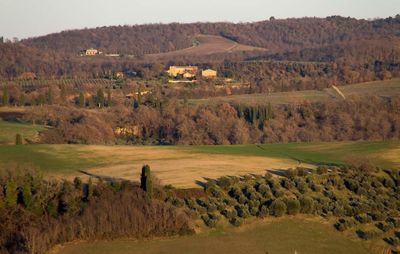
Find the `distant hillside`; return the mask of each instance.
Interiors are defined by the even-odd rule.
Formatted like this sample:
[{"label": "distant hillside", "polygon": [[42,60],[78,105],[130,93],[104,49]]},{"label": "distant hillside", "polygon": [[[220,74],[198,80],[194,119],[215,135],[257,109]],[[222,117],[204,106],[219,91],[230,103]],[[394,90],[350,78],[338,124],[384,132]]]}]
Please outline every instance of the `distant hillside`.
[{"label": "distant hillside", "polygon": [[184,57],[205,56],[209,56],[215,54],[226,54],[238,52],[248,52],[255,51],[261,53],[266,51],[267,49],[263,48],[245,45],[241,44],[229,39],[225,38],[221,36],[209,35],[199,35],[195,37],[196,44],[191,47],[179,50],[163,53],[152,54],[146,55],[146,59],[151,61],[160,60],[164,60],[180,58]]},{"label": "distant hillside", "polygon": [[22,43],[28,46],[49,50],[55,50],[63,52],[74,53],[90,47],[94,47],[106,52],[115,53],[141,55],[153,53],[162,53],[192,47],[196,35],[200,34],[219,35],[242,44],[265,48],[275,51],[301,49],[329,45],[334,43],[352,40],[379,38],[383,36],[400,36],[400,17],[371,21],[339,17],[334,16],[326,18],[310,18],[275,20],[250,23],[223,23],[161,24],[101,27],[91,29],[73,30],[25,40]]},{"label": "distant hillside", "polygon": [[[166,65],[173,64],[197,64],[220,63],[225,61],[238,62],[246,60],[279,60],[325,62],[336,62],[340,66],[349,65],[351,70],[356,65],[360,68],[366,64],[375,65],[375,61],[382,62],[388,72],[399,69],[400,64],[400,15],[390,18],[371,21],[339,17],[274,20],[251,23],[225,23],[159,24],[128,26],[118,26],[66,31],[35,38],[25,39],[18,43],[0,43],[0,79],[8,79],[17,77],[25,72],[33,72],[39,77],[75,77],[98,78],[111,71],[140,70],[144,65],[147,69],[150,64],[162,62]],[[78,57],[79,51],[94,47],[105,53],[121,53],[124,57]],[[374,72],[381,73],[383,69],[378,66]],[[253,76],[254,72],[247,73]],[[241,76],[240,72],[234,75]]]},{"label": "distant hillside", "polygon": [[253,60],[263,60],[261,59],[276,60],[303,61],[322,62],[331,62],[362,63],[370,63],[376,61],[383,61],[393,63],[400,63],[400,37],[396,36],[391,36],[389,37],[385,37],[370,39],[363,39],[351,40],[328,45],[326,46],[311,48],[307,48],[300,50],[292,51],[288,51],[281,53],[269,54],[259,57],[254,58]]}]

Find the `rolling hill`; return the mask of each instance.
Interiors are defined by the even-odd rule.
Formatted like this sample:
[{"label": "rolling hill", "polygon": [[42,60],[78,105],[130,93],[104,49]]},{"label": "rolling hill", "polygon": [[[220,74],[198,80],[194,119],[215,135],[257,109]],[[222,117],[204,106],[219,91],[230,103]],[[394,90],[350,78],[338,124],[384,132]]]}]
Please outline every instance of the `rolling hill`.
[{"label": "rolling hill", "polygon": [[146,59],[151,60],[159,60],[172,59],[178,57],[202,56],[207,55],[228,53],[248,51],[254,51],[265,52],[266,50],[265,48],[250,46],[239,43],[221,36],[209,35],[197,35],[196,38],[196,43],[191,47],[179,50],[164,53],[152,54],[146,55]]}]

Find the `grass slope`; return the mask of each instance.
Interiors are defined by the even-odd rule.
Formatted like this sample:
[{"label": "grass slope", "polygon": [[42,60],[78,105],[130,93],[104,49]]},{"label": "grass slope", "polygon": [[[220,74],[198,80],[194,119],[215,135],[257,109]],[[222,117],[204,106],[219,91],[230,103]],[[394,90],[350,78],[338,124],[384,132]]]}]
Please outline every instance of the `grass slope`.
[{"label": "grass slope", "polygon": [[87,176],[79,170],[101,177],[111,177],[138,180],[142,164],[149,164],[158,178],[165,184],[172,184],[178,187],[197,187],[197,181],[204,181],[204,178],[215,178],[226,175],[240,175],[253,173],[264,174],[267,169],[285,169],[298,166],[299,162],[315,164],[324,163],[340,164],[351,158],[367,158],[378,165],[384,167],[400,167],[400,140],[390,142],[344,142],[322,143],[304,143],[222,146],[103,146],[71,145],[25,145],[21,146],[7,145],[0,145],[0,166],[17,166],[27,168],[37,168],[49,176],[72,178],[76,176]]},{"label": "grass slope", "polygon": [[17,133],[21,134],[24,139],[35,140],[36,137],[38,133],[39,132],[45,129],[43,126],[37,125],[24,124],[15,122],[10,122],[4,121],[0,119],[0,144],[11,144],[15,143],[15,137]]},{"label": "grass slope", "polygon": [[[192,104],[213,104],[223,102],[235,102],[243,104],[265,104],[269,102],[273,104],[295,104],[307,101],[314,102],[329,99],[342,99],[336,91],[332,88],[327,88],[322,91],[311,90],[288,92],[281,92],[266,94],[251,94],[235,95],[202,99],[198,99],[188,100]],[[338,87],[340,90],[346,97],[351,96],[369,96],[373,95],[389,97],[393,96],[400,95],[400,79],[392,79],[394,80],[379,81],[355,84]]]},{"label": "grass slope", "polygon": [[224,38],[220,36],[208,35],[198,35],[196,38],[198,44],[186,49],[179,50],[163,53],[145,55],[146,59],[171,59],[175,57],[189,56],[212,55],[210,54],[226,53],[248,51],[264,51],[267,49],[240,44],[234,41]]},{"label": "grass slope", "polygon": [[269,223],[224,231],[220,231],[209,234],[203,234],[187,237],[141,241],[122,241],[102,242],[75,244],[68,246],[59,253],[62,254],[78,254],[83,253],[87,254],[96,253],[100,254],[104,253],[117,254],[123,253],[138,254],[184,253],[199,254],[205,253],[212,254],[226,253],[245,254],[249,253],[260,254],[292,254],[296,251],[300,254],[304,253],[313,254],[365,254],[372,253],[359,241],[346,238],[341,234],[334,231],[333,227],[314,221],[295,219],[285,219]]}]

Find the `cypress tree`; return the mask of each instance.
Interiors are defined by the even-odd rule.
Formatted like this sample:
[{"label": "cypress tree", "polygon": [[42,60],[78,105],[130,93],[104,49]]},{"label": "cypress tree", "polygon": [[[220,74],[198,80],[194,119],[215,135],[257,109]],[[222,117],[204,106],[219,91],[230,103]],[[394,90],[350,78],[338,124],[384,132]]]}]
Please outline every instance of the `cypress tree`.
[{"label": "cypress tree", "polygon": [[257,120],[257,109],[256,107],[252,107],[252,112],[251,117],[252,115],[251,121],[254,125],[255,124]]},{"label": "cypress tree", "polygon": [[238,117],[241,118],[243,117],[243,109],[241,104],[239,104],[237,108],[238,113]]},{"label": "cypress tree", "polygon": [[4,106],[10,105],[9,104],[9,97],[8,88],[5,86],[3,89],[2,104]]},{"label": "cypress tree", "polygon": [[45,95],[46,99],[46,103],[51,105],[53,102],[53,96],[51,87],[49,87],[49,89],[47,91]]},{"label": "cypress tree", "polygon": [[148,198],[152,198],[153,187],[152,184],[150,167],[149,165],[145,165],[142,167],[141,180],[141,187],[146,193]]},{"label": "cypress tree", "polygon": [[25,106],[25,97],[24,93],[21,93],[20,97],[19,98],[19,104],[18,102],[19,106]]},{"label": "cypress tree", "polygon": [[79,95],[79,107],[83,108],[85,105],[85,98],[83,92],[81,91]]},{"label": "cypress tree", "polygon": [[105,99],[104,97],[104,93],[102,89],[98,89],[96,99],[96,103],[99,108],[104,106]]},{"label": "cypress tree", "polygon": [[5,199],[7,207],[15,207],[17,203],[17,189],[15,181],[12,179],[11,179],[7,181],[5,191],[6,196]]},{"label": "cypress tree", "polygon": [[29,182],[30,181],[25,181],[25,182],[22,189],[22,196],[23,202],[26,208],[30,209],[32,207],[33,199],[32,193],[31,186]]},{"label": "cypress tree", "polygon": [[268,111],[267,120],[271,120],[273,117],[272,106],[270,102],[268,104]]},{"label": "cypress tree", "polygon": [[18,133],[19,134],[16,134],[15,144],[18,145],[22,145],[22,135]]},{"label": "cypress tree", "polygon": [[64,103],[66,100],[66,90],[64,85],[63,83],[60,87],[60,95],[61,103]]},{"label": "cypress tree", "polygon": [[107,91],[107,105],[108,107],[112,106],[112,103],[111,98],[112,100],[111,95],[111,88],[109,87]]}]

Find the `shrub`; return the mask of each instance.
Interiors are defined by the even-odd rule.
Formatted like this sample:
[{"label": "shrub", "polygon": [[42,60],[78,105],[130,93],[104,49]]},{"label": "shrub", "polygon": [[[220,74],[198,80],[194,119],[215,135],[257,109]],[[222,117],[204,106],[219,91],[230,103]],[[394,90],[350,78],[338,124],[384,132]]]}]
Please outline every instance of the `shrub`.
[{"label": "shrub", "polygon": [[216,227],[216,226],[218,222],[219,217],[215,215],[211,214],[207,214],[202,216],[202,220],[204,221],[205,225],[212,228]]},{"label": "shrub", "polygon": [[282,216],[286,213],[287,209],[287,207],[285,203],[282,200],[278,199],[276,200],[274,200],[269,208],[271,213],[273,216],[278,217]]},{"label": "shrub", "polygon": [[231,219],[229,222],[234,226],[238,227],[242,225],[243,225],[243,219],[235,217],[236,218]]},{"label": "shrub", "polygon": [[223,189],[226,190],[228,190],[233,183],[233,180],[229,177],[222,177],[217,180],[217,185]]},{"label": "shrub", "polygon": [[382,233],[378,231],[373,229],[374,230],[357,230],[356,232],[357,234],[361,239],[368,240],[376,238],[382,235]]},{"label": "shrub", "polygon": [[307,214],[311,214],[314,210],[314,200],[312,198],[307,196],[303,196],[300,200],[301,210],[302,213]]},{"label": "shrub", "polygon": [[247,218],[251,215],[250,214],[248,207],[244,205],[240,205],[236,207],[236,210],[239,217],[243,218]]},{"label": "shrub", "polygon": [[257,207],[250,207],[249,210],[250,215],[255,216],[257,216],[259,212],[259,208]]},{"label": "shrub", "polygon": [[388,232],[390,230],[394,229],[394,225],[390,223],[385,223],[381,222],[377,224],[376,225],[377,229],[378,228],[384,232]]},{"label": "shrub", "polygon": [[285,176],[292,179],[293,178],[297,176],[297,170],[293,169],[288,169],[287,171],[286,169]]},{"label": "shrub", "polygon": [[300,202],[296,199],[291,199],[287,201],[287,213],[290,215],[295,215],[299,213],[301,208]]},{"label": "shrub", "polygon": [[228,210],[226,209],[220,213],[225,217],[230,220],[237,217],[238,215],[236,210],[235,209],[231,210]]},{"label": "shrub", "polygon": [[19,134],[16,134],[15,144],[18,145],[22,145],[23,141],[22,143],[22,135],[18,133]]},{"label": "shrub", "polygon": [[328,167],[324,165],[320,165],[322,166],[318,166],[317,169],[317,174],[321,175],[324,174],[328,173]]},{"label": "shrub", "polygon": [[344,231],[350,228],[351,228],[357,224],[355,220],[351,218],[347,218],[345,219],[340,219],[334,224],[335,228],[339,231]]},{"label": "shrub", "polygon": [[393,246],[396,247],[400,245],[400,239],[396,237],[386,237],[385,236],[384,241]]},{"label": "shrub", "polygon": [[266,205],[262,205],[264,206],[261,206],[261,208],[258,215],[259,215],[259,217],[263,218],[268,216],[270,212],[267,206]]},{"label": "shrub", "polygon": [[385,221],[387,218],[386,214],[385,214],[381,212],[377,211],[371,214],[371,215],[374,221]]},{"label": "shrub", "polygon": [[269,192],[270,192],[270,187],[268,185],[264,184],[261,184],[257,186],[257,191],[264,196]]},{"label": "shrub", "polygon": [[372,222],[372,217],[367,214],[359,214],[361,215],[356,215],[355,219],[359,222],[363,224],[364,224]]}]

